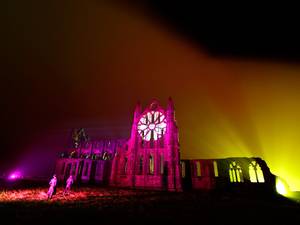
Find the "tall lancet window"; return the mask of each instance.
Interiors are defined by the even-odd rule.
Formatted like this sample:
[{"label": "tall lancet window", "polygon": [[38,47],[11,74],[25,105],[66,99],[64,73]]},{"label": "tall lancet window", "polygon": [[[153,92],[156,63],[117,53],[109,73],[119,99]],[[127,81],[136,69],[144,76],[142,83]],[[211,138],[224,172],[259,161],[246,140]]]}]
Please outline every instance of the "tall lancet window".
[{"label": "tall lancet window", "polygon": [[145,140],[144,130],[142,130],[141,133],[141,138],[142,136],[141,143],[141,148],[144,148],[145,147],[145,143],[144,138]]},{"label": "tall lancet window", "polygon": [[[150,131],[150,148],[154,148],[154,131],[152,128]],[[150,123],[153,124],[154,124],[154,112],[149,119],[150,119]],[[152,157],[150,154],[150,159]]]},{"label": "tall lancet window", "polygon": [[186,174],[185,173],[185,162],[183,161],[181,161],[181,174],[182,178],[185,178]]},{"label": "tall lancet window", "polygon": [[160,173],[163,174],[164,172],[164,160],[163,155],[161,155],[160,160]]},{"label": "tall lancet window", "polygon": [[213,161],[214,173],[215,177],[216,177],[220,176],[218,174],[218,169],[217,162],[215,161]]},{"label": "tall lancet window", "polygon": [[197,161],[196,164],[196,176],[199,177],[201,176],[201,165],[199,161]]},{"label": "tall lancet window", "polygon": [[151,132],[150,144],[150,148],[154,148],[154,131],[153,130],[149,131]]},{"label": "tall lancet window", "polygon": [[261,169],[260,165],[254,160],[249,164],[249,171],[250,181],[254,183],[260,182],[258,183],[263,183],[265,182],[263,172]]},{"label": "tall lancet window", "polygon": [[162,128],[161,132],[160,145],[161,148],[165,147],[164,146],[164,142],[165,138],[164,135],[164,131]]},{"label": "tall lancet window", "polygon": [[154,174],[154,160],[152,155],[150,153],[149,160],[149,174],[152,175]]},{"label": "tall lancet window", "polygon": [[229,166],[229,174],[230,182],[244,182],[242,171],[241,167],[235,162],[231,162]]},{"label": "tall lancet window", "polygon": [[138,173],[139,175],[143,174],[143,158],[141,155],[139,159],[138,169]]}]

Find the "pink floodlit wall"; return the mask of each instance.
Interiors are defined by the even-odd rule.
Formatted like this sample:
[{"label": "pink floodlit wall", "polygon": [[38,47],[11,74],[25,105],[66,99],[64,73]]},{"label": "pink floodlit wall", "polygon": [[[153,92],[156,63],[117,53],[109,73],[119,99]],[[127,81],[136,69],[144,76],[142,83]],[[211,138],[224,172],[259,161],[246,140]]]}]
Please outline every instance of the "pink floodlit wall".
[{"label": "pink floodlit wall", "polygon": [[[94,182],[113,186],[122,187],[178,191],[191,189],[208,190],[235,187],[259,188],[264,187],[271,191],[275,185],[274,175],[270,171],[265,162],[259,158],[241,158],[207,159],[180,160],[179,138],[174,106],[172,99],[169,99],[166,108],[162,107],[157,100],[153,100],[148,106],[143,109],[139,103],[135,107],[130,136],[127,140],[121,139],[105,139],[94,141],[86,141],[75,148],[71,148],[57,160],[55,172],[59,180],[66,180],[69,175],[73,175],[75,182]],[[254,160],[262,171],[264,183],[253,182],[249,165],[253,165]],[[239,174],[242,182],[232,182],[230,179],[231,169],[230,165],[241,165],[237,170],[233,171]],[[14,174],[11,178],[15,178]]]},{"label": "pink floodlit wall", "polygon": [[209,190],[215,187],[215,178],[213,164],[213,160],[190,160],[191,172],[192,185],[193,189],[196,189]]},{"label": "pink floodlit wall", "polygon": [[172,100],[169,99],[167,109],[162,108],[158,101],[154,100],[142,111],[140,104],[137,105],[135,109],[130,139],[128,141],[125,146],[118,148],[112,166],[111,181],[111,185],[118,186],[130,187],[147,188],[165,190],[178,191],[182,191],[180,172],[180,165],[178,131],[174,114],[174,106]]},{"label": "pink floodlit wall", "polygon": [[126,141],[122,139],[104,139],[100,140],[94,141],[89,141],[81,145],[77,148],[71,148],[61,157],[57,160],[56,165],[55,172],[59,180],[66,180],[68,176],[72,174],[75,181],[86,182],[94,181],[98,183],[109,183],[111,168],[112,160],[115,154],[117,147],[122,146]]}]

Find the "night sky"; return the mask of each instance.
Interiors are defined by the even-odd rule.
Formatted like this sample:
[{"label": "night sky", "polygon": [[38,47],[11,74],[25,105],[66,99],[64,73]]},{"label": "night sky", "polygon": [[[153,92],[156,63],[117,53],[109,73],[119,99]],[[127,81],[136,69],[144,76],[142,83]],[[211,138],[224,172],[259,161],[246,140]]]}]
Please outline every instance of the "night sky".
[{"label": "night sky", "polygon": [[110,137],[129,137],[130,128],[135,104],[139,99],[144,107],[155,97],[165,106],[169,95],[174,99],[177,120],[180,131],[181,154],[182,158],[211,158],[249,156],[261,157],[266,160],[272,172],[286,179],[293,189],[300,189],[300,166],[298,162],[300,138],[300,68],[298,64],[300,53],[300,46],[292,23],[289,29],[284,21],[270,17],[265,21],[254,21],[241,11],[230,19],[216,11],[208,16],[205,9],[186,5],[166,4],[145,1],[140,4],[105,1],[10,1],[1,10],[4,17],[1,21],[1,109],[1,142],[0,173],[16,169],[24,170],[29,174],[51,174],[57,153],[65,148],[69,141],[70,129],[77,127],[87,127],[91,138]]}]

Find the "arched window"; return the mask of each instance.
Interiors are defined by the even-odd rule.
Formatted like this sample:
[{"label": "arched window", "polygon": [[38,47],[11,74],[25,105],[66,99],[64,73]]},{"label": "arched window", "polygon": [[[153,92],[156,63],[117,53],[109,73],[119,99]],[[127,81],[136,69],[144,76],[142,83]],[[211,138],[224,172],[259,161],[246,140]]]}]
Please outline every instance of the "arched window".
[{"label": "arched window", "polygon": [[231,162],[229,166],[229,174],[230,182],[244,182],[242,171],[240,166],[235,162]]},{"label": "arched window", "polygon": [[163,174],[164,172],[164,160],[163,155],[161,155],[160,160],[160,173]]},{"label": "arched window", "polygon": [[185,178],[185,174],[186,176],[185,171],[185,163],[183,160],[181,163],[181,172],[182,178]]},{"label": "arched window", "polygon": [[249,171],[250,181],[254,183],[260,182],[258,183],[263,183],[265,182],[264,179],[263,171],[262,171],[260,166],[254,159],[249,165]]},{"label": "arched window", "polygon": [[215,161],[213,161],[214,172],[214,176],[217,177],[218,177],[218,171],[217,162]]},{"label": "arched window", "polygon": [[150,153],[149,160],[149,174],[152,175],[154,174],[154,160],[152,155]]},{"label": "arched window", "polygon": [[199,161],[197,161],[196,164],[196,176],[199,177],[201,176],[201,165]]},{"label": "arched window", "polygon": [[140,176],[143,172],[143,158],[144,157],[140,156],[139,161],[138,169],[138,173]]},{"label": "arched window", "polygon": [[150,132],[150,148],[154,148],[154,132],[152,129]]}]

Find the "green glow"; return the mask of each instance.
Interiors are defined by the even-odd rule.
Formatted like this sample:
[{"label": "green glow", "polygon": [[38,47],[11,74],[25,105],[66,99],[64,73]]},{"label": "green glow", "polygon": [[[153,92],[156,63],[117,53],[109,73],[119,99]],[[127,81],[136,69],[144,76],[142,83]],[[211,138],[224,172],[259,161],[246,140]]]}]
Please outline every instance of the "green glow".
[{"label": "green glow", "polygon": [[238,178],[238,182],[244,182],[242,171],[241,167],[239,166],[237,166],[237,171],[236,171],[238,175],[237,174]]},{"label": "green glow", "polygon": [[241,182],[239,170],[238,169],[236,170],[237,182]]},{"label": "green glow", "polygon": [[[191,101],[189,107],[193,108],[193,113],[189,113],[188,116],[181,115],[186,112],[186,108],[180,109],[180,103],[176,103],[177,109],[178,120],[185,121],[184,131],[191,139],[182,139],[183,143],[184,149],[200,149],[197,151],[183,151],[182,158],[210,158],[243,157],[259,157],[266,161],[267,165],[272,173],[284,178],[288,183],[291,191],[300,191],[300,165],[298,161],[300,138],[300,94],[299,90],[300,78],[294,71],[300,72],[300,67],[296,70],[289,70],[287,74],[287,67],[272,65],[265,66],[261,65],[259,67],[244,65],[234,71],[238,74],[244,74],[243,79],[235,81],[233,76],[229,75],[226,77],[220,91],[216,92],[214,87],[207,87],[207,92],[203,91],[203,96],[201,100],[201,105],[195,105],[195,101]],[[257,182],[260,183],[266,182],[266,178],[261,177],[258,169]],[[259,75],[259,79],[254,78],[253,74]],[[265,74],[272,74],[272,79]],[[189,88],[194,84],[190,83]],[[213,84],[216,79],[212,79]],[[233,104],[228,104],[231,100]],[[197,88],[199,89],[199,82]]]},{"label": "green glow", "polygon": [[198,177],[202,176],[201,175],[201,165],[199,161],[196,162],[197,178]]},{"label": "green glow", "polygon": [[280,194],[284,196],[288,196],[289,190],[287,189],[289,189],[287,185],[281,178],[277,177],[276,178],[276,191]]},{"label": "green glow", "polygon": [[235,170],[236,169],[232,166],[236,164],[235,163],[234,161],[231,165],[230,163],[229,175],[230,177],[230,181],[233,182],[237,182]]},{"label": "green glow", "polygon": [[214,173],[215,177],[218,177],[218,170],[217,163],[215,160],[213,163],[214,169]]},{"label": "green glow", "polygon": [[256,182],[262,183],[266,182],[264,180],[264,176],[260,166],[258,165],[256,161],[252,161],[249,166],[249,171],[250,181],[253,183],[258,183]]},{"label": "green glow", "polygon": [[250,164],[249,167],[249,172],[250,180],[252,183],[256,183],[257,181],[257,180],[254,168],[252,164]]},{"label": "green glow", "polygon": [[230,182],[244,182],[242,170],[240,166],[235,163],[237,162],[232,162],[231,164],[230,162],[229,168],[229,172]]},{"label": "green glow", "polygon": [[256,173],[257,171],[257,176],[259,184],[260,183],[264,183],[265,182],[263,173],[259,165],[258,165],[257,169]]},{"label": "green glow", "polygon": [[232,171],[232,169],[230,169],[229,172],[230,182],[234,182]]}]

